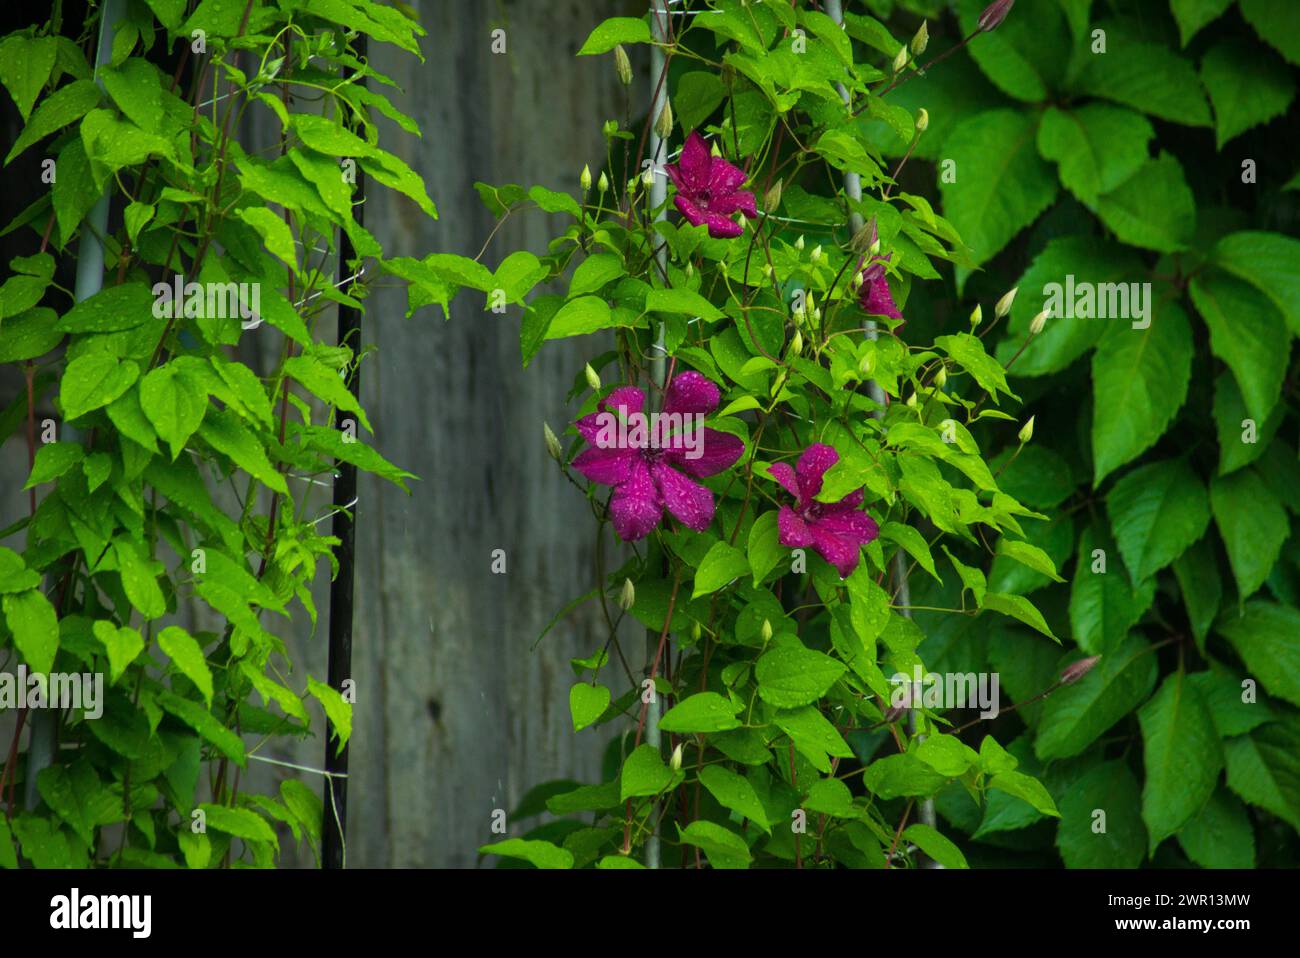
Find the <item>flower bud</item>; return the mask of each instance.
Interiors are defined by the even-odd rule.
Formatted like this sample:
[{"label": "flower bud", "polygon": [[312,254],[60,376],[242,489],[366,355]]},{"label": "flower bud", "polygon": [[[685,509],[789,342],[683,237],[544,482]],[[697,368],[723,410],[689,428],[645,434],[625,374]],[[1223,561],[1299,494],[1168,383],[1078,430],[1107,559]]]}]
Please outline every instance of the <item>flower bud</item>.
[{"label": "flower bud", "polygon": [[584,373],[587,383],[593,391],[598,391],[601,387],[601,380],[599,376],[588,362],[584,367]]},{"label": "flower bud", "polygon": [[978,303],[970,315],[970,326],[972,331],[977,328],[982,321],[982,309]]},{"label": "flower bud", "polygon": [[655,174],[652,168],[647,167],[640,177],[642,185],[649,189],[653,187]]},{"label": "flower bud", "polygon": [[1089,657],[1076,661],[1062,671],[1059,681],[1061,685],[1070,685],[1081,679],[1094,667],[1101,657],[1098,655]]},{"label": "flower bud", "polygon": [[591,189],[592,183],[592,176],[588,165],[584,164],[584,167],[580,176],[580,183],[581,189],[585,192]]},{"label": "flower bud", "polygon": [[702,627],[698,620],[693,620],[692,622],[690,635],[693,643],[698,643],[702,634]]},{"label": "flower bud", "polygon": [[783,181],[779,178],[766,193],[764,199],[764,208],[769,213],[775,212],[779,206],[782,197]]},{"label": "flower bud", "polygon": [[796,330],[790,346],[789,355],[794,356],[799,356],[802,352],[803,344],[803,340],[801,332]]},{"label": "flower bud", "polygon": [[812,320],[816,323],[820,323],[822,316],[822,311],[820,307],[815,307],[812,312]]},{"label": "flower bud", "polygon": [[773,629],[769,619],[764,619],[760,632],[760,636],[765,644],[770,641],[773,635]]},{"label": "flower bud", "polygon": [[1029,330],[1031,336],[1037,336],[1043,331],[1048,315],[1048,310],[1043,310],[1036,315],[1030,323]]},{"label": "flower bud", "polygon": [[865,281],[865,271],[859,271],[854,276],[851,282],[851,288],[855,291],[861,288]]},{"label": "flower bud", "polygon": [[1014,4],[1015,0],[993,0],[981,13],[977,20],[977,29],[981,32],[990,32],[1000,25],[1007,15]]},{"label": "flower bud", "polygon": [[769,263],[764,263],[761,268],[762,275],[766,278],[770,278],[773,273],[773,266]]},{"label": "flower bud", "polygon": [[1009,313],[1015,298],[1018,291],[1018,287],[1013,287],[998,300],[995,306],[995,318],[1000,319]]},{"label": "flower bud", "polygon": [[597,182],[597,188],[599,193],[603,194],[609,189],[609,182],[605,172],[602,172]]},{"label": "flower bud", "polygon": [[620,44],[615,46],[614,52],[617,75],[621,83],[625,86],[629,86],[633,78],[631,66],[629,58],[623,46]]},{"label": "flower bud", "polygon": [[882,247],[879,239],[877,238],[868,246],[868,255],[871,257],[875,257],[879,255]]},{"label": "flower bud", "polygon": [[639,181],[639,177],[633,177],[627,181],[626,187],[626,191],[630,194],[635,192],[637,185]]},{"label": "flower bud", "polygon": [[661,140],[667,140],[671,135],[673,127],[673,116],[670,104],[665,100],[663,107],[656,121],[655,131]]},{"label": "flower bud", "polygon": [[925,50],[928,44],[928,22],[923,20],[922,24],[912,39],[910,45],[910,49],[913,56],[920,57]]},{"label": "flower bud", "polygon": [[917,394],[914,389],[907,398],[905,405],[911,408],[916,408],[918,404]]},{"label": "flower bud", "polygon": [[928,127],[929,118],[928,117],[928,111],[924,108],[919,108],[917,116],[915,120],[915,129],[918,134],[924,132]]},{"label": "flower bud", "polygon": [[805,243],[804,236],[801,234],[796,240],[794,245],[796,250],[802,251],[805,247]]},{"label": "flower bud", "polygon": [[874,350],[865,354],[859,362],[858,367],[859,372],[863,375],[869,377],[873,374],[876,363],[876,355]]},{"label": "flower bud", "polygon": [[899,51],[893,62],[892,69],[895,74],[901,72],[905,67],[909,58],[909,51],[905,45]]},{"label": "flower bud", "polygon": [[618,132],[618,124],[616,120],[610,119],[605,122],[602,127],[602,134],[607,139],[611,138]]},{"label": "flower bud", "polygon": [[688,261],[684,270],[685,274],[688,279],[694,276],[694,272],[693,263]]},{"label": "flower bud", "polygon": [[722,153],[716,140],[710,144],[710,153],[712,158],[722,158]]},{"label": "flower bud", "polygon": [[946,366],[941,366],[935,376],[933,381],[936,388],[942,389],[945,385],[948,377]]},{"label": "flower bud", "polygon": [[670,758],[670,766],[671,770],[676,771],[680,770],[682,766],[683,756],[683,743],[679,742],[675,747]]},{"label": "flower bud", "polygon": [[552,430],[548,423],[544,422],[544,441],[548,454],[556,461],[562,463],[563,459],[563,453],[561,445],[557,437]]},{"label": "flower bud", "polygon": [[625,578],[619,598],[619,606],[625,611],[630,610],[635,603],[636,596],[634,583],[629,578]]},{"label": "flower bud", "polygon": [[1027,443],[1032,439],[1034,427],[1034,421],[1035,417],[1031,416],[1022,427],[1018,433],[1018,437],[1021,444]]},{"label": "flower bud", "polygon": [[811,263],[816,264],[820,262],[823,256],[822,246],[819,244],[814,247],[810,254],[810,259]]}]

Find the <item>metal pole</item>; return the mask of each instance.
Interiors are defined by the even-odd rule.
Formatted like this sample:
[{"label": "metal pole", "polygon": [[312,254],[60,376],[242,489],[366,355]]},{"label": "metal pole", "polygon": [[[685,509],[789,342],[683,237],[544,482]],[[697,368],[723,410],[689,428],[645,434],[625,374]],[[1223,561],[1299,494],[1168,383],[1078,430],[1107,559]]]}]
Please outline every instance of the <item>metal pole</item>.
[{"label": "metal pole", "polygon": [[[352,637],[354,606],[355,516],[357,505],[357,471],[355,466],[340,460],[336,464],[337,476],[334,483],[332,534],[340,540],[334,551],[339,569],[330,589],[328,684],[341,693],[352,672]],[[346,847],[348,746],[336,751],[331,742],[332,727],[327,718],[325,747],[326,793],[322,846],[322,868],[340,869],[346,866]],[[353,348],[354,360],[347,381],[347,387],[354,396],[360,396],[359,365],[361,316],[358,308],[339,304],[337,323],[337,343]],[[347,275],[348,261],[356,257],[356,252],[346,232],[340,229],[339,277]],[[359,167],[356,172],[354,217],[359,226],[364,220],[365,179]],[[356,57],[363,62],[366,56],[366,38],[362,35],[355,40]]]},{"label": "metal pole", "polygon": [[[895,552],[892,575],[897,598],[902,608],[901,614],[906,618],[911,618],[909,581],[906,563],[901,549]],[[846,172],[844,176],[845,191],[850,198],[860,201],[862,195],[859,173]],[[925,799],[919,806],[918,815],[920,822],[933,827],[936,819],[933,799]],[[883,390],[876,381],[872,380],[868,382],[868,394],[880,407],[875,414],[877,418],[883,418],[885,399]],[[843,13],[841,0],[825,0],[825,12],[838,24],[843,25]],[[851,236],[856,236],[865,224],[862,217],[857,211],[851,211],[849,223]],[[867,339],[874,340],[878,338],[878,329],[875,320],[867,319],[865,326]],[[906,723],[909,734],[915,731],[916,712],[910,709],[907,714]],[[836,87],[846,107],[851,102],[848,92],[843,84],[837,82]],[[926,867],[943,867],[927,858]]]},{"label": "metal pole", "polygon": [[[651,0],[651,27],[656,43],[651,49],[651,80],[652,102],[649,120],[651,127],[649,137],[652,179],[649,195],[651,209],[660,208],[655,220],[666,220],[666,175],[662,173],[662,166],[666,159],[666,144],[655,129],[659,116],[668,102],[666,57],[660,44],[667,44],[669,11],[663,0]],[[651,409],[657,409],[665,386],[666,366],[665,330],[662,322],[658,327],[650,361],[652,379],[656,388],[651,390]],[[646,728],[646,741],[658,750],[661,740],[659,727],[660,705],[656,694],[647,707]],[[646,865],[650,868],[660,867],[660,843],[657,831],[652,830],[646,842]],[[648,631],[646,646],[648,669],[657,655],[659,636],[653,631]],[[659,237],[655,255],[661,274],[667,275],[667,244]]]}]

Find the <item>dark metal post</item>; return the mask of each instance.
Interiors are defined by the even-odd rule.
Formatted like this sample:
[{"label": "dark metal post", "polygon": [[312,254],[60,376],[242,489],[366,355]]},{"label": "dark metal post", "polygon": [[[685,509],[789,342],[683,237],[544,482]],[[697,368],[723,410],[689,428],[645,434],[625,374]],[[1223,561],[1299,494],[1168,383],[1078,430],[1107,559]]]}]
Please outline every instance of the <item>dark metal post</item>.
[{"label": "dark metal post", "polygon": [[[328,684],[338,692],[351,677],[354,594],[355,518],[357,506],[357,471],[354,465],[339,460],[336,464],[332,534],[340,540],[334,552],[338,563],[338,573],[330,585]],[[325,750],[326,789],[322,847],[322,868],[341,869],[345,864],[345,841],[347,818],[348,748],[337,751],[332,739],[333,729],[327,718]],[[360,310],[340,304],[338,308],[337,343],[351,347],[357,356],[360,352]],[[339,280],[349,275],[348,261],[356,257],[356,252],[346,232],[340,230]],[[361,224],[364,214],[365,177],[357,167],[353,209],[355,221]],[[354,397],[359,395],[359,364],[358,360],[352,365],[346,385]],[[356,40],[356,57],[364,62],[366,55],[366,38],[362,36]]]}]

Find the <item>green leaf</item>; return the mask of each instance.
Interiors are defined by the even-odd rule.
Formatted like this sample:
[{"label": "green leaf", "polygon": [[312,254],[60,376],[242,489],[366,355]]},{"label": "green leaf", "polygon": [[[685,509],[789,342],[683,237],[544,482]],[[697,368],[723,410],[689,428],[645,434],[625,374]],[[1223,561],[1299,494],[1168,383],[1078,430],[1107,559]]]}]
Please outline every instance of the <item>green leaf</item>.
[{"label": "green leaf", "polygon": [[100,90],[93,81],[86,79],[76,81],[63,87],[46,97],[33,113],[5,158],[5,165],[33,144],[80,118],[97,105],[100,99]]},{"label": "green leaf", "polygon": [[1145,780],[1142,801],[1142,816],[1149,833],[1149,847],[1152,854],[1164,839],[1178,832],[1210,798],[1223,766],[1222,749],[1208,710],[1195,687],[1187,682],[1185,673],[1180,670],[1167,677],[1157,693],[1138,712],[1144,745]]},{"label": "green leaf", "polygon": [[593,333],[617,324],[607,302],[596,296],[588,295],[566,302],[551,318],[546,328],[544,338],[549,340]]},{"label": "green leaf", "polygon": [[143,652],[145,643],[140,633],[132,627],[117,627],[107,620],[96,620],[93,625],[93,634],[104,647],[110,666],[109,684],[114,685],[133,661]]},{"label": "green leaf", "polygon": [[40,484],[52,481],[65,473],[84,458],[84,447],[70,442],[54,442],[41,445],[37,450],[31,473],[23,489],[31,488]]},{"label": "green leaf", "polygon": [[578,55],[596,55],[608,52],[620,44],[650,43],[652,39],[648,23],[643,18],[613,17],[605,20],[594,29],[579,50]]},{"label": "green leaf", "polygon": [[1217,18],[1232,4],[1233,0],[1170,0],[1171,11],[1178,26],[1181,46],[1185,48],[1194,35],[1203,27]]},{"label": "green leaf", "polygon": [[0,80],[11,95],[25,124],[28,120],[34,103],[49,79],[54,65],[57,48],[56,38],[52,36],[32,37],[11,33],[0,45]]},{"label": "green leaf", "polygon": [[[1069,53],[1070,39],[1066,20],[1058,4],[1025,4],[994,31],[981,33],[977,42],[972,42],[968,48],[971,56],[985,74],[997,87],[1016,99],[1035,104],[1049,98],[1049,93],[1061,80]],[[970,36],[977,31],[976,20],[987,4],[981,0],[961,0],[958,10],[962,36]]]},{"label": "green leaf", "polygon": [[1025,566],[1038,572],[1056,582],[1066,581],[1057,573],[1055,564],[1049,555],[1042,549],[1028,542],[1007,539],[1004,535],[999,539],[996,551],[997,555],[1011,558]]},{"label": "green leaf", "polygon": [[928,856],[945,868],[956,869],[965,869],[969,867],[964,855],[956,845],[931,826],[918,823],[907,827],[901,836],[904,841],[915,845]]},{"label": "green leaf", "polygon": [[1250,416],[1234,375],[1226,369],[1215,379],[1213,412],[1219,448],[1218,475],[1225,475],[1252,463],[1267,451],[1284,418],[1285,404],[1275,404],[1269,416],[1261,422]]},{"label": "green leaf", "polygon": [[163,569],[162,563],[147,557],[140,543],[126,539],[116,539],[113,544],[123,587],[130,602],[148,621],[158,618],[167,612],[167,603],[157,580]]},{"label": "green leaf", "polygon": [[9,594],[39,588],[41,581],[40,573],[27,568],[22,557],[11,549],[0,546],[0,594]]},{"label": "green leaf", "polygon": [[706,820],[697,820],[692,822],[684,829],[679,828],[679,837],[681,842],[699,847],[705,854],[711,866],[716,869],[747,869],[752,859],[749,848],[741,837],[722,826]]},{"label": "green leaf", "polygon": [[0,603],[15,646],[32,671],[38,673],[49,673],[53,666],[59,643],[59,627],[57,615],[49,600],[37,588],[26,591],[4,594],[0,599]]},{"label": "green leaf", "polygon": [[324,809],[322,800],[318,794],[303,783],[295,779],[286,779],[280,783],[280,799],[313,838],[319,841],[321,835]]},{"label": "green leaf", "polygon": [[101,194],[95,184],[85,152],[85,147],[80,138],[74,138],[67,141],[58,153],[57,166],[59,174],[51,188],[52,201],[56,215],[60,234],[65,244],[72,236],[78,225],[98,200]]},{"label": "green leaf", "polygon": [[304,355],[290,358],[284,364],[284,371],[298,381],[318,398],[342,411],[354,413],[367,431],[374,433],[367,416],[356,397],[347,389],[338,373],[313,357]]},{"label": "green leaf", "polygon": [[829,815],[835,817],[856,819],[861,817],[861,810],[854,805],[851,793],[843,781],[836,778],[817,779],[808,791],[807,796],[801,805],[806,811]]},{"label": "green leaf", "polygon": [[1106,54],[1089,56],[1077,82],[1078,92],[1088,93],[1126,105],[1161,119],[1193,126],[1210,126],[1211,117],[1199,80],[1191,63],[1160,43],[1144,42],[1132,39],[1123,25],[1111,22],[1091,24],[1106,30],[1108,47]]},{"label": "green leaf", "polygon": [[600,253],[587,257],[575,270],[569,288],[568,295],[570,300],[589,293],[596,293],[608,283],[619,277],[626,275],[626,270],[620,257],[612,253]]},{"label": "green leaf", "polygon": [[580,681],[571,687],[569,699],[570,710],[575,733],[597,721],[609,706],[611,695],[610,690],[601,684],[593,685]]},{"label": "green leaf", "polygon": [[699,772],[699,781],[717,800],[722,806],[738,813],[744,818],[751,820],[760,828],[770,833],[771,827],[765,810],[752,784],[744,777],[719,765],[707,765]]},{"label": "green leaf", "polygon": [[1283,54],[1290,64],[1300,66],[1300,40],[1294,29],[1294,6],[1286,0],[1240,0],[1239,7],[1243,16],[1261,38]]},{"label": "green leaf", "polygon": [[1070,757],[1078,754],[1147,698],[1157,680],[1157,662],[1150,645],[1138,635],[1131,635],[1120,647],[1105,656],[1080,680],[1053,692],[1045,701],[1035,740],[1035,754],[1041,760]]},{"label": "green leaf", "polygon": [[692,598],[714,593],[739,577],[750,571],[749,561],[745,554],[738,549],[724,542],[719,541],[712,546],[701,562],[695,576]]},{"label": "green leaf", "polygon": [[1211,480],[1210,495],[1214,518],[1226,548],[1241,600],[1247,599],[1255,593],[1268,577],[1289,532],[1288,515],[1282,504],[1254,467],[1249,467],[1225,476],[1216,476]]},{"label": "green leaf", "polygon": [[139,367],[134,361],[120,359],[108,353],[98,352],[79,356],[68,364],[60,384],[60,401],[65,417],[72,420],[112,402],[127,391],[139,376]]},{"label": "green leaf", "polygon": [[480,854],[492,854],[504,857],[526,861],[541,869],[571,869],[574,864],[574,858],[571,852],[548,841],[512,838],[499,842],[480,846],[478,850]]},{"label": "green leaf", "polygon": [[1283,317],[1262,293],[1246,283],[1220,271],[1199,273],[1191,279],[1189,288],[1193,302],[1209,328],[1211,351],[1229,366],[1233,373],[1250,416],[1260,425],[1265,421],[1280,398],[1290,350],[1291,334]]},{"label": "green leaf", "polygon": [[996,403],[999,390],[1015,398],[1007,384],[1005,371],[1001,363],[987,354],[980,339],[968,333],[938,336],[934,340],[936,347],[943,349],[964,371],[968,372]]},{"label": "green leaf", "polygon": [[647,295],[645,309],[649,311],[676,313],[711,321],[724,318],[725,314],[701,295],[686,289],[654,289]]},{"label": "green leaf", "polygon": [[1096,210],[1101,219],[1123,243],[1161,252],[1173,252],[1186,249],[1190,244],[1196,223],[1196,209],[1194,197],[1185,180],[1181,164],[1172,154],[1162,152],[1158,158],[1150,161],[1120,185],[1096,199]]},{"label": "green leaf", "polygon": [[743,707],[733,703],[717,693],[707,691],[694,694],[681,701],[661,717],[659,724],[660,730],[681,734],[717,732],[738,728],[743,724],[735,717]]},{"label": "green leaf", "polygon": [[1188,611],[1188,618],[1198,647],[1203,653],[1206,635],[1218,613],[1222,595],[1222,585],[1217,558],[1210,537],[1205,537],[1185,551],[1172,566]]},{"label": "green leaf", "polygon": [[1178,832],[1178,840],[1185,853],[1194,862],[1204,868],[1251,869],[1255,867],[1255,851],[1254,830],[1247,809],[1226,788],[1217,788],[1205,806]]},{"label": "green leaf", "polygon": [[1125,324],[1109,329],[1098,345],[1092,361],[1094,404],[1092,439],[1094,459],[1094,489],[1115,469],[1135,458],[1160,438],[1187,397],[1193,351],[1191,329],[1185,313],[1173,303],[1166,303],[1153,315],[1148,315],[1149,327],[1136,330]]},{"label": "green leaf", "polygon": [[882,540],[895,542],[917,561],[920,566],[942,584],[942,580],[937,572],[931,551],[924,537],[912,526],[895,522],[886,522],[880,529],[879,536]]},{"label": "green leaf", "polygon": [[1056,843],[1066,867],[1071,869],[1108,868],[1134,869],[1145,859],[1147,843],[1146,831],[1141,815],[1138,782],[1124,760],[1113,760],[1094,766],[1078,778],[1060,797],[1061,820],[1057,829]]},{"label": "green leaf", "polygon": [[1244,231],[1230,234],[1220,239],[1211,252],[1211,260],[1221,268],[1256,287],[1283,313],[1292,332],[1300,336],[1300,240],[1276,233]]},{"label": "green leaf", "polygon": [[940,182],[945,214],[971,249],[975,264],[983,264],[999,252],[1013,237],[1037,218],[1055,199],[1057,188],[1056,176],[1035,150],[1034,120],[1029,116],[1016,110],[992,110],[970,116],[954,129],[945,145],[945,156],[956,164],[956,178],[954,183]]},{"label": "green leaf", "polygon": [[992,592],[987,592],[981,607],[984,609],[994,611],[1014,618],[1058,642],[1060,641],[1054,634],[1037,608],[1024,596]]},{"label": "green leaf", "polygon": [[1217,148],[1249,129],[1284,114],[1295,96],[1295,83],[1287,65],[1257,44],[1238,38],[1228,38],[1220,41],[1205,54],[1201,64],[1201,78],[1214,109]]},{"label": "green leaf", "polygon": [[193,682],[203,696],[208,707],[212,706],[213,690],[213,679],[204,654],[197,641],[185,630],[176,626],[169,626],[160,632],[158,638],[160,648],[183,674]]},{"label": "green leaf", "polygon": [[1107,564],[1102,571],[1095,571],[1094,551],[1103,547],[1101,539],[1090,526],[1080,538],[1077,562],[1072,579],[1069,613],[1073,637],[1080,648],[1088,654],[1105,654],[1118,647],[1154,601],[1155,589],[1154,577],[1133,586],[1123,569]]},{"label": "green leaf", "polygon": [[249,809],[204,803],[199,806],[204,814],[207,827],[249,841],[265,842],[278,848],[278,841],[272,828],[264,818]]},{"label": "green leaf", "polygon": [[0,339],[0,364],[38,358],[52,351],[63,340],[63,334],[55,328],[57,315],[51,308],[31,308],[15,316],[3,318],[3,335]]},{"label": "green leaf", "polygon": [[864,774],[863,783],[868,792],[881,799],[887,800],[902,797],[931,797],[948,781],[950,777],[935,770],[913,753],[902,753],[887,756],[871,763]]},{"label": "green leaf", "polygon": [[1135,582],[1140,583],[1171,563],[1203,535],[1210,521],[1210,505],[1205,486],[1184,459],[1155,462],[1130,471],[1117,482],[1107,497],[1106,505],[1120,553]]},{"label": "green leaf", "polygon": [[207,411],[199,430],[199,435],[214,448],[271,490],[288,495],[288,489],[283,476],[268,459],[261,440],[244,425],[237,416],[228,409],[222,410],[212,408]]},{"label": "green leaf", "polygon": [[242,767],[246,764],[245,750],[241,739],[200,704],[183,698],[168,690],[163,690],[156,695],[157,704],[177,718],[219,749],[226,757]]},{"label": "green leaf", "polygon": [[726,95],[725,86],[717,76],[710,72],[702,70],[694,70],[682,74],[678,80],[675,94],[672,99],[672,108],[684,130],[697,129],[723,101]]},{"label": "green leaf", "polygon": [[266,249],[293,269],[298,269],[297,251],[289,227],[282,218],[267,207],[244,207],[238,213],[239,218],[253,227],[262,238]]},{"label": "green leaf", "polygon": [[778,712],[773,723],[789,736],[798,751],[806,757],[821,773],[830,774],[831,766],[828,756],[851,758],[854,753],[835,727],[814,706],[807,706],[801,709]]},{"label": "green leaf", "polygon": [[1228,787],[1242,799],[1277,816],[1300,831],[1300,724],[1293,715],[1267,724],[1246,735],[1232,738],[1224,743]]},{"label": "green leaf", "polygon": [[338,691],[328,685],[308,676],[307,692],[319,701],[324,710],[338,744],[336,750],[340,753],[350,738],[352,730],[352,706]]},{"label": "green leaf", "polygon": [[755,675],[758,682],[758,693],[763,700],[779,708],[795,708],[817,702],[845,672],[846,668],[843,664],[821,653],[808,649],[791,647],[773,649],[760,656],[755,667]]},{"label": "green leaf", "polygon": [[620,780],[620,801],[625,801],[630,798],[656,795],[670,787],[675,777],[673,772],[662,760],[658,748],[647,743],[639,746],[628,756],[623,765]]},{"label": "green leaf", "polygon": [[945,545],[944,550],[958,573],[965,588],[970,589],[977,607],[981,605],[987,590],[987,579],[981,570],[966,565],[955,558]]},{"label": "green leaf", "polygon": [[1288,605],[1264,600],[1248,602],[1240,613],[1235,610],[1228,610],[1217,623],[1216,630],[1232,644],[1253,676],[1257,678],[1269,692],[1296,705],[1300,705],[1300,644],[1295,640],[1300,634],[1300,611]]},{"label": "green leaf", "polygon": [[747,556],[755,588],[780,563],[785,548],[779,543],[778,515],[776,511],[770,510],[759,515],[750,530],[747,542]]},{"label": "green leaf", "polygon": [[1083,203],[1092,205],[1100,195],[1114,190],[1135,174],[1148,160],[1148,145],[1155,132],[1149,121],[1141,114],[1132,110],[1102,103],[1090,103],[1069,111],[1051,107],[1044,113],[1037,134],[1037,147],[1042,156],[1058,163],[1061,183]]},{"label": "green leaf", "polygon": [[170,363],[151,370],[140,383],[141,406],[159,436],[170,445],[173,461],[178,457],[190,438],[202,423],[207,407],[206,390],[181,373],[180,367]]}]

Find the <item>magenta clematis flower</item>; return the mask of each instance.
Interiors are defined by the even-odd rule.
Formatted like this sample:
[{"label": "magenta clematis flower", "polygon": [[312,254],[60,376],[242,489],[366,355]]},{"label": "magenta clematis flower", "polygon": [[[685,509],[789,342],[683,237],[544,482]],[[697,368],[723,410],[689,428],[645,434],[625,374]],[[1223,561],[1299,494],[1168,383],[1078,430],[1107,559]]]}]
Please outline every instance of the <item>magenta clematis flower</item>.
[{"label": "magenta clematis flower", "polygon": [[776,463],[769,467],[770,474],[789,492],[796,497],[795,507],[782,506],[778,516],[779,540],[783,545],[798,548],[813,546],[845,578],[856,568],[860,557],[860,549],[879,535],[879,526],[867,513],[858,509],[863,500],[863,491],[857,490],[835,503],[816,502],[815,497],[821,490],[824,473],[839,460],[838,453],[829,445],[817,443],[806,448],[794,469],[787,463]]},{"label": "magenta clematis flower", "polygon": [[665,168],[677,191],[674,200],[676,207],[692,225],[707,224],[709,235],[714,238],[733,238],[743,234],[743,226],[730,218],[739,211],[749,218],[757,218],[754,193],[737,189],[745,179],[745,172],[720,157],[713,157],[703,138],[694,130],[687,139],[678,163]]},{"label": "magenta clematis flower", "polygon": [[902,315],[895,304],[885,276],[885,264],[893,257],[891,253],[885,256],[873,258],[863,271],[863,282],[859,292],[859,303],[867,314],[887,316],[896,319],[903,319]]},{"label": "magenta clematis flower", "polygon": [[[610,420],[601,413],[612,413],[624,420],[641,419],[646,397],[642,390],[626,386],[617,388],[598,404],[599,411],[579,419],[574,425],[591,446],[574,460],[573,466],[590,481],[615,487],[609,508],[615,530],[625,542],[642,539],[661,522],[664,509],[690,529],[701,532],[711,524],[715,509],[712,491],[691,479],[712,476],[736,463],[745,449],[740,438],[707,427],[691,437],[679,431],[667,436],[656,436],[656,430],[630,430],[621,442],[602,444],[601,437]],[[718,386],[699,373],[692,371],[675,376],[665,393],[662,414],[666,417],[681,416],[685,420],[712,412],[721,400]]]}]

